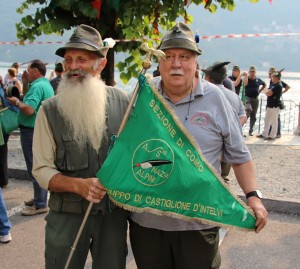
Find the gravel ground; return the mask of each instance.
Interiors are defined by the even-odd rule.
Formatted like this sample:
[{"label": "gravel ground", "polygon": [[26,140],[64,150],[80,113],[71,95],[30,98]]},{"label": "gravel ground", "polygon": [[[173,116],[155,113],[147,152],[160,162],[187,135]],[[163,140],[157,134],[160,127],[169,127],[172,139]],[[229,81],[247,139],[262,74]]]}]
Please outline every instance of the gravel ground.
[{"label": "gravel ground", "polygon": [[[260,190],[263,192],[264,197],[268,198],[277,199],[275,197],[300,200],[300,175],[299,171],[300,157],[300,146],[273,145],[268,143],[269,144],[248,144],[248,148],[250,149],[256,168],[258,181]],[[13,133],[9,139],[9,168],[14,169],[22,169],[26,170],[26,167],[21,148],[18,134]],[[235,192],[238,194],[242,194],[241,190],[238,185],[232,170],[231,169],[230,178],[230,184]]]},{"label": "gravel ground", "polygon": [[22,169],[26,170],[26,166],[25,161],[23,156],[23,152],[20,143],[20,139],[19,135],[11,134],[8,141],[8,167],[11,169]]},{"label": "gravel ground", "polygon": [[[300,157],[300,146],[265,145],[257,144],[251,144],[247,146],[251,152],[256,168],[259,187],[265,197],[270,198],[276,198],[276,197],[292,199],[300,199],[300,175],[299,171]],[[242,193],[235,179],[233,172],[231,170],[230,177],[231,179],[230,184],[237,193]]]}]

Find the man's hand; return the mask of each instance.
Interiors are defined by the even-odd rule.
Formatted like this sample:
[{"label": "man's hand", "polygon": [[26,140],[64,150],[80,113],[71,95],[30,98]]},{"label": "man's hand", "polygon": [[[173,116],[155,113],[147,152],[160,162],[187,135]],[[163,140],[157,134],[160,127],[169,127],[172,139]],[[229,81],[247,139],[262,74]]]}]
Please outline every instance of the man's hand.
[{"label": "man's hand", "polygon": [[255,232],[257,233],[266,225],[267,221],[268,213],[266,209],[262,203],[261,199],[256,197],[252,197],[248,198],[248,204],[249,206],[253,211],[256,217],[256,227]]},{"label": "man's hand", "polygon": [[87,200],[94,203],[99,203],[106,193],[106,191],[102,184],[101,184],[97,178],[86,178],[88,179],[80,180],[80,182],[78,185],[78,193]]},{"label": "man's hand", "polygon": [[6,98],[11,105],[16,106],[17,105],[17,101],[18,101],[20,100],[16,97],[8,97]]}]

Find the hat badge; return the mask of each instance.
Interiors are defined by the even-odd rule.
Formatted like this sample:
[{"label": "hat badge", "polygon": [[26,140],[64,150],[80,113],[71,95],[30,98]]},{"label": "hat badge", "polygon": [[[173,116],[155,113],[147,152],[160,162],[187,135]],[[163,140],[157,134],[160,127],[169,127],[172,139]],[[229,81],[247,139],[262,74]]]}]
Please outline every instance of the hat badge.
[{"label": "hat badge", "polygon": [[176,25],[173,30],[174,33],[177,34],[181,34],[181,31],[177,25]]}]

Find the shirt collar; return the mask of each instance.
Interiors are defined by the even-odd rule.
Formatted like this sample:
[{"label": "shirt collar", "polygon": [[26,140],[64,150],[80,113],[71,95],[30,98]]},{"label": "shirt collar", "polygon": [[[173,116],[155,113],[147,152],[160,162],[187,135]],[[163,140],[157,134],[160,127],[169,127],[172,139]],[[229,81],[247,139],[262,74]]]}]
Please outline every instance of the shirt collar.
[{"label": "shirt collar", "polygon": [[[202,79],[199,77],[197,81],[197,84],[194,92],[191,99],[192,100],[196,98],[204,95],[204,92],[203,79]],[[153,86],[162,94],[163,90],[162,89],[162,80],[161,76],[160,76],[152,78],[152,82]],[[186,100],[191,98],[189,96],[185,96],[187,97],[183,98],[182,102],[185,102]],[[165,95],[164,93],[164,97],[168,99],[170,99]],[[181,104],[181,101],[180,102]]]}]

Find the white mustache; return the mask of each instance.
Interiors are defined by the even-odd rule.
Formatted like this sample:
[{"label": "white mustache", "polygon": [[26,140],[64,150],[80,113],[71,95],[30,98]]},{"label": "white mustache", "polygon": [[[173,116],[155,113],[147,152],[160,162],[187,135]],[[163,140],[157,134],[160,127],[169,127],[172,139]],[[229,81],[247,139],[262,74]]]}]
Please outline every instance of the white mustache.
[{"label": "white mustache", "polygon": [[79,75],[85,77],[89,74],[85,71],[81,70],[71,70],[66,72],[65,71],[65,76],[69,78],[74,75]]},{"label": "white mustache", "polygon": [[176,70],[171,71],[173,70],[171,70],[169,74],[170,75],[182,75],[183,77],[184,73],[182,71]]}]

